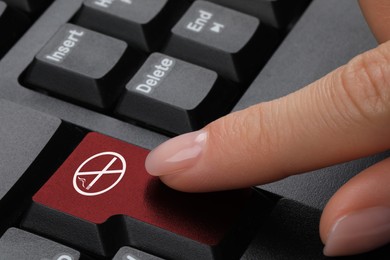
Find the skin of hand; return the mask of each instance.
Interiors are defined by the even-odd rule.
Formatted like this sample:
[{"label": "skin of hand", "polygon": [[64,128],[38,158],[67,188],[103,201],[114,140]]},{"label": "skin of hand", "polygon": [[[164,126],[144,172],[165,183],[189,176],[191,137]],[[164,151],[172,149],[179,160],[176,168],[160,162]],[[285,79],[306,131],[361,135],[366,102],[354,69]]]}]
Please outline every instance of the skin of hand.
[{"label": "skin of hand", "polygon": [[[146,161],[146,168],[151,175],[159,176],[164,183],[175,189],[188,192],[203,192],[242,188],[276,181],[300,172],[305,172],[384,151],[390,149],[390,40],[390,0],[360,0],[360,5],[367,20],[380,45],[374,49],[359,55],[346,64],[313,83],[292,94],[273,101],[261,103],[241,111],[231,114],[207,125],[204,129],[176,137],[159,146],[150,153]],[[377,248],[390,242],[390,157],[365,170],[346,183],[329,201],[323,212],[320,225],[320,236],[325,245],[324,255],[335,256],[357,254]]]}]

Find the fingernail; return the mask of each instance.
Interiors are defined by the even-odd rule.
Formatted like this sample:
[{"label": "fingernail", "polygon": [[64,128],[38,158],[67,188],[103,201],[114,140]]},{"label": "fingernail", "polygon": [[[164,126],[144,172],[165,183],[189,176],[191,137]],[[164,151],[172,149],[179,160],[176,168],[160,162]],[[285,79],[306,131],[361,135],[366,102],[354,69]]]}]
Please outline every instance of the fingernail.
[{"label": "fingernail", "polygon": [[159,146],[148,155],[145,164],[146,169],[151,175],[158,176],[168,175],[188,169],[195,165],[202,153],[207,137],[207,132],[203,130],[193,132],[179,136],[167,141]]},{"label": "fingernail", "polygon": [[332,228],[328,236],[324,250],[324,254],[327,256],[340,256],[357,254],[367,252],[384,245],[390,242],[390,208],[386,207],[374,207],[352,213],[338,219]]}]

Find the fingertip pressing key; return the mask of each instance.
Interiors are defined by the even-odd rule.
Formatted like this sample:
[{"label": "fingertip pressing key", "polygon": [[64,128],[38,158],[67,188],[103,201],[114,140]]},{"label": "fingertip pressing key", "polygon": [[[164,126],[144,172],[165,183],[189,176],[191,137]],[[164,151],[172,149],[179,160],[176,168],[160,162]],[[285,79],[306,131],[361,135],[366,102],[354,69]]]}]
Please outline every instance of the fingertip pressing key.
[{"label": "fingertip pressing key", "polygon": [[201,155],[207,138],[207,132],[203,130],[201,130],[194,132],[185,134],[172,139],[153,150],[148,156],[145,163],[146,170],[153,176],[160,176],[172,174],[179,172],[194,166]]}]

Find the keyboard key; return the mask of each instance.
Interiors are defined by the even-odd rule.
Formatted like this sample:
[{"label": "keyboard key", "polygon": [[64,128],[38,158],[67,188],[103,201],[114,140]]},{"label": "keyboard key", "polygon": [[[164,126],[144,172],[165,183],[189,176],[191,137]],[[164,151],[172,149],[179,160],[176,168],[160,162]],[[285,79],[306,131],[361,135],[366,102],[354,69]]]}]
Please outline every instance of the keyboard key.
[{"label": "keyboard key", "polygon": [[162,258],[156,257],[152,255],[146,253],[133,248],[127,247],[122,247],[118,252],[113,259],[114,260],[163,260]]},{"label": "keyboard key", "polygon": [[1,259],[14,260],[28,260],[32,259],[47,260],[76,260],[80,259],[80,253],[75,250],[55,242],[38,236],[22,230],[15,228],[10,228],[0,239],[0,253]]},{"label": "keyboard key", "polygon": [[234,98],[238,96],[238,88],[230,84],[221,82],[216,73],[207,69],[182,61],[160,53],[154,53],[148,58],[146,62],[126,86],[126,90],[117,108],[118,114],[142,122],[155,128],[161,129],[170,133],[179,134],[201,128],[206,124],[228,112],[233,104]]},{"label": "keyboard key", "polygon": [[169,13],[167,13],[168,0],[85,0],[80,11],[75,20],[75,23],[90,29],[124,40],[132,46],[148,52],[157,48],[162,43],[162,39],[168,34],[170,28],[169,23]]},{"label": "keyboard key", "polygon": [[183,59],[208,68],[214,70],[222,76],[237,82],[243,82],[263,62],[261,57],[265,55],[263,52],[267,50],[266,45],[273,42],[272,38],[262,35],[263,39],[258,39],[264,28],[257,18],[211,3],[204,1],[195,1],[194,3],[178,23],[172,28],[172,36],[167,45],[165,52],[169,55]]},{"label": "keyboard key", "polygon": [[295,1],[287,0],[224,0],[208,0],[216,3],[254,16],[258,18],[263,22],[274,27],[279,28],[285,27],[294,17],[298,11],[308,4],[307,3],[311,0],[293,0]]},{"label": "keyboard key", "polygon": [[124,42],[89,30],[72,24],[65,24],[43,48],[36,56],[33,63],[30,66],[25,76],[25,81],[35,87],[44,89],[55,94],[61,95],[79,102],[103,109],[110,107],[117,98],[124,85],[123,79],[126,74],[130,74],[131,70],[127,63],[131,61],[133,64],[137,62],[137,54],[129,58],[126,52],[128,45]]},{"label": "keyboard key", "polygon": [[14,218],[21,214],[21,210],[27,206],[25,203],[30,201],[32,196],[56,169],[74,146],[81,138],[76,130],[74,131],[68,126],[64,124],[56,118],[0,99],[0,163],[1,167],[0,176],[0,233],[15,221]]},{"label": "keyboard key", "polygon": [[4,2],[0,0],[0,58],[7,52],[12,45],[22,34],[27,28],[29,23],[28,19],[22,14],[13,10]]},{"label": "keyboard key", "polygon": [[251,189],[211,194],[186,194],[169,189],[157,179],[147,174],[143,164],[149,151],[97,133],[90,133],[86,137],[51,178],[33,197],[33,203],[22,224],[25,228],[40,232],[97,255],[111,257],[123,246],[130,246],[159,257],[171,259],[226,259],[226,257],[239,258],[262,219],[269,211],[271,204],[256,191]]},{"label": "keyboard key", "polygon": [[15,7],[16,7],[21,10],[28,13],[32,13],[40,10],[44,8],[45,7],[47,7],[52,0],[2,0]]}]

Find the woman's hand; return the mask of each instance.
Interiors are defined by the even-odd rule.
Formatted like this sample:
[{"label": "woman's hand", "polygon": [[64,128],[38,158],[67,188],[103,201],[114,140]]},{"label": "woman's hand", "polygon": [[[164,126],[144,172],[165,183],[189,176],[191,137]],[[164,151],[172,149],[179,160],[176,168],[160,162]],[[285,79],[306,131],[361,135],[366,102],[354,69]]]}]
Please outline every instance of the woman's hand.
[{"label": "woman's hand", "polygon": [[[390,41],[386,43],[390,38],[390,0],[361,0],[360,4],[368,22],[381,45],[356,57],[348,63],[308,86],[285,97],[269,102],[259,104],[239,112],[233,113],[214,122],[199,131],[183,135],[170,140],[157,148],[150,154],[146,162],[146,167],[150,174],[160,177],[163,182],[178,190],[192,192],[201,192],[241,188],[275,181],[289,176],[384,151],[390,149]],[[390,242],[390,158],[367,169],[352,179],[335,194],[326,207],[321,218],[320,233],[325,246],[324,253],[330,256],[362,253]]]}]

